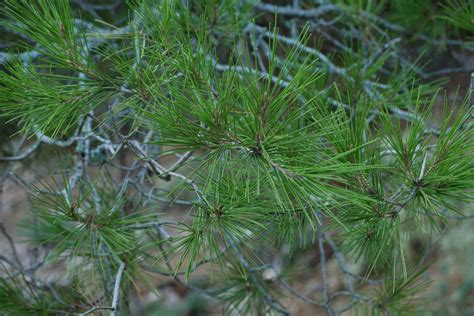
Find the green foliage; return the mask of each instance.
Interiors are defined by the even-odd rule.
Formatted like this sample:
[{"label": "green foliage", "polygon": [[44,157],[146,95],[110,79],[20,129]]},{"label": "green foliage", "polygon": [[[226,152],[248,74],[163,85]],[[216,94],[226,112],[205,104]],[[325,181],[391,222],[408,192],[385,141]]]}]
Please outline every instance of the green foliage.
[{"label": "green foliage", "polygon": [[[239,265],[230,263],[226,272],[226,279],[224,285],[217,290],[218,297],[225,302],[226,306],[230,311],[245,315],[262,314],[267,313],[269,302],[269,294],[256,284],[254,278],[246,269]],[[260,278],[259,282],[264,282],[266,281]]]},{"label": "green foliage", "polygon": [[[24,132],[30,132],[39,128],[48,135],[57,136],[70,135],[80,117],[86,113],[92,106],[96,107],[112,94],[96,67],[89,52],[90,48],[85,34],[84,27],[77,25],[68,1],[58,1],[55,5],[49,0],[35,2],[25,1],[8,1],[2,13],[14,21],[2,20],[2,26],[15,31],[36,43],[44,56],[37,67],[24,66],[25,61],[13,61],[1,75],[0,83],[4,86],[0,96],[1,111],[0,115],[10,117],[14,116],[19,122]],[[79,72],[80,76],[73,75],[70,71]],[[32,45],[26,45],[26,49],[33,49]]]},{"label": "green foliage", "polygon": [[448,2],[445,6],[445,18],[451,23],[457,27],[463,29],[470,31],[474,31],[474,20],[473,22],[474,14],[474,4],[467,0],[456,0]]},{"label": "green foliage", "polygon": [[379,292],[376,301],[376,307],[374,310],[375,314],[384,314],[388,312],[397,314],[398,315],[410,315],[417,311],[422,301],[416,294],[419,293],[428,286],[428,282],[419,279],[427,269],[418,270],[417,269],[409,271],[408,277],[401,279],[391,279],[390,277],[384,285],[384,289]]},{"label": "green foliage", "polygon": [[51,310],[50,302],[46,299],[41,301],[29,298],[24,296],[22,288],[17,284],[13,284],[9,282],[5,279],[0,279],[0,308],[2,311],[2,313],[7,313],[10,315],[24,315],[34,313],[40,315],[47,315],[49,310]]},{"label": "green foliage", "polygon": [[[25,282],[25,276],[12,275],[8,275],[8,278],[0,278],[0,309],[3,314],[19,316],[28,315],[48,315],[64,313],[66,311],[72,311],[71,306],[82,302],[83,297],[71,287],[64,291],[49,290],[39,295],[33,290],[33,285]],[[54,295],[59,296],[62,302],[58,302],[54,299]],[[3,264],[3,268],[7,271]]]},{"label": "green foliage", "polygon": [[[420,80],[422,57],[409,62],[398,42],[405,44],[405,33],[389,41],[390,34],[401,29],[418,38],[442,39],[457,32],[446,25],[465,28],[471,9],[466,3],[432,6],[433,1],[338,1],[324,17],[351,29],[350,41],[329,41],[340,50],[326,55],[325,45],[316,45],[309,34],[319,29],[313,24],[294,30],[298,18],[316,15],[312,10],[277,7],[291,18],[270,31],[253,22],[257,5],[252,1],[129,1],[130,19],[123,28],[84,19],[71,8],[68,0],[6,1],[2,25],[28,39],[25,49],[38,51],[39,59],[11,58],[0,73],[0,117],[12,118],[23,134],[37,138],[38,146],[44,143],[61,148],[75,162],[67,167],[59,163],[61,178],[51,176],[31,188],[32,217],[27,226],[28,241],[38,249],[46,249],[45,264],[57,263],[64,259],[70,278],[78,278],[79,293],[69,300],[88,298],[89,305],[98,306],[98,301],[114,313],[120,309],[118,294],[128,297],[143,284],[155,289],[145,272],[161,274],[194,291],[193,274],[205,264],[212,272],[199,292],[214,297],[232,313],[255,315],[286,312],[276,298],[286,295],[276,287],[287,267],[270,268],[275,275],[266,278],[262,272],[270,262],[292,262],[302,248],[312,253],[316,247],[323,286],[322,303],[295,295],[334,314],[325,263],[335,258],[345,279],[350,278],[348,296],[364,312],[376,314],[411,314],[419,307],[414,297],[424,289],[419,281],[424,268],[411,262],[407,247],[415,232],[436,236],[452,216],[463,216],[462,206],[473,201],[474,178],[472,108],[467,97],[460,106],[444,104],[440,125],[433,115],[441,81],[427,82]],[[23,314],[67,308],[52,304],[50,294],[16,308],[41,290],[26,293],[21,289],[30,283],[20,285],[5,281],[0,282],[0,312]],[[368,278],[383,277],[383,285],[377,283],[373,297],[365,297],[354,292],[373,284]],[[354,276],[342,263],[345,255],[361,266],[363,276]],[[175,214],[161,212],[179,204],[186,206]],[[278,27],[290,24],[291,38]],[[437,19],[440,9],[446,10],[446,20]]]},{"label": "green foliage", "polygon": [[444,21],[438,19],[439,13],[443,11],[441,5],[438,1],[426,0],[414,1],[402,0],[390,1],[391,11],[391,19],[396,22],[398,22],[405,26],[411,31],[422,33],[428,31],[435,38],[446,36],[450,33],[446,34],[448,30]]},{"label": "green foliage", "polygon": [[73,130],[78,127],[77,123],[79,118],[88,111],[90,104],[100,104],[110,93],[105,88],[84,82],[80,79],[40,72],[32,67],[25,67],[22,62],[18,61],[7,66],[7,72],[3,72],[0,76],[0,83],[3,87],[0,96],[0,102],[2,109],[1,115],[14,118],[22,127],[23,131],[29,133],[39,128],[47,134],[52,136],[61,135],[71,135]]},{"label": "green foliage", "polygon": [[[420,201],[423,209],[429,212],[438,212],[444,208],[454,211],[458,208],[452,204],[454,200],[470,202],[472,198],[469,192],[473,186],[472,177],[472,130],[469,126],[469,120],[472,115],[472,110],[467,104],[467,98],[457,114],[452,109],[448,110],[447,104],[444,105],[443,120],[440,127],[436,145],[433,144],[434,138],[432,125],[428,122],[432,122],[432,103],[425,112],[419,113],[416,109],[415,114],[420,116],[417,122],[412,122],[408,127],[406,137],[402,139],[402,129],[400,125],[386,124],[389,129],[386,133],[386,142],[395,152],[397,171],[398,175],[406,188],[412,190],[414,198]],[[433,151],[429,150],[434,147]]]},{"label": "green foliage", "polygon": [[203,0],[205,1],[194,2],[190,3],[187,9],[190,10],[191,22],[194,27],[199,27],[203,22],[205,28],[211,35],[211,36],[216,44],[220,39],[230,44],[234,41],[253,18],[253,8],[257,1],[255,0],[246,1],[224,0]]},{"label": "green foliage", "polygon": [[[91,65],[88,43],[82,26],[77,25],[68,1],[59,1],[42,0],[38,1],[5,1],[5,6],[2,12],[5,16],[11,18],[15,23],[3,19],[2,25],[12,30],[19,32],[36,43],[51,60],[49,62],[53,65],[69,68],[82,72],[89,75],[94,75],[94,70]],[[40,22],[41,27],[38,27],[38,22]]]},{"label": "green foliage", "polygon": [[[67,184],[61,193],[57,189],[61,185],[52,178],[53,186],[45,183],[35,189],[44,192],[41,196],[33,196],[34,214],[35,221],[24,223],[26,236],[31,244],[37,247],[47,246],[52,248],[45,260],[47,264],[52,264],[63,258],[69,261],[70,275],[91,278],[90,283],[109,275],[111,268],[117,268],[122,261],[126,263],[131,274],[136,268],[136,257],[138,253],[146,251],[150,248],[156,247],[157,244],[135,229],[136,226],[151,221],[157,217],[144,210],[137,210],[129,215],[125,214],[127,206],[131,201],[126,201],[123,196],[123,192],[115,192],[103,189],[97,192],[97,186],[104,188],[100,183],[88,183],[84,185],[83,190],[76,192]],[[135,277],[140,279],[140,272],[135,270]],[[62,181],[67,181],[64,176]]]}]

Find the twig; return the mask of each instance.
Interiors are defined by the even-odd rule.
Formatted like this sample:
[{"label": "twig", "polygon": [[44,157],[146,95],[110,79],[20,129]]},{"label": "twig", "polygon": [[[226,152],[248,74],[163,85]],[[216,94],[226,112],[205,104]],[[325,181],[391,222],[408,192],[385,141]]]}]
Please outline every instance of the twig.
[{"label": "twig", "polygon": [[112,309],[111,316],[116,316],[116,314],[118,310],[118,306],[120,297],[119,298],[121,282],[124,270],[125,270],[125,263],[121,262],[118,270],[115,282],[115,284],[113,292]]},{"label": "twig", "polygon": [[92,313],[99,310],[113,310],[113,307],[107,306],[96,306],[82,313],[78,314],[78,316],[84,316]]}]

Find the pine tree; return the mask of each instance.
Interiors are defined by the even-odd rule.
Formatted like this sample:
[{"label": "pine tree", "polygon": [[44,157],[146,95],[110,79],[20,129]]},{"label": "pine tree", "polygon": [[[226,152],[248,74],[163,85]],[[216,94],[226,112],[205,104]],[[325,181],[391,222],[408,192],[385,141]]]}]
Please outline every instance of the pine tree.
[{"label": "pine tree", "polygon": [[[21,233],[31,247],[32,266],[22,261],[4,225],[0,227],[12,250],[12,256],[0,256],[3,277],[0,281],[0,312],[10,315],[43,315],[68,313],[125,315],[146,313],[138,293],[145,287],[159,298],[156,276],[167,278],[198,297],[194,312],[204,314],[222,307],[226,315],[289,315],[288,296],[321,307],[320,312],[335,316],[349,310],[362,314],[412,315],[422,306],[418,296],[428,284],[425,274],[430,246],[417,258],[408,255],[409,241],[421,235],[435,243],[453,223],[473,217],[468,208],[473,199],[474,178],[472,104],[469,93],[450,101],[443,93],[441,75],[459,71],[457,67],[431,71],[423,53],[427,48],[441,55],[452,46],[472,51],[471,42],[462,38],[472,36],[473,7],[469,1],[452,1],[433,7],[431,2],[396,1],[392,3],[353,1],[294,1],[291,5],[229,0],[213,1],[138,0],[100,4],[61,0],[5,0],[0,25],[19,38],[13,49],[0,55],[0,117],[5,135],[4,157],[0,157],[0,182],[10,179],[29,192],[32,210],[21,225]],[[307,297],[292,287],[292,275],[312,256],[321,279],[321,292]],[[68,271],[61,284],[39,277],[38,268],[62,264]],[[333,260],[346,287],[341,290],[330,287],[328,261]],[[17,166],[36,169],[37,180],[30,182],[22,178]],[[416,24],[429,6],[433,12],[423,25]],[[442,98],[441,121],[434,115]],[[360,266],[359,272],[351,269],[350,264]]]}]

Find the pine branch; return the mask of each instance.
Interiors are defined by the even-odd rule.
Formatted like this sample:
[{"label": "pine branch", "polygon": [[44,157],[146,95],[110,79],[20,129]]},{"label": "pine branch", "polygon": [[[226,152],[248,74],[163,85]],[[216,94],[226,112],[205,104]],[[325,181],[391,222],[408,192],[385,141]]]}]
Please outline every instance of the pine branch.
[{"label": "pine branch", "polygon": [[[7,34],[27,42],[26,48],[8,44],[8,51],[0,52],[0,125],[7,121],[17,135],[5,141],[0,158],[0,195],[7,180],[31,197],[32,213],[24,229],[34,249],[28,252],[33,262],[26,264],[4,226],[0,227],[13,256],[0,256],[7,277],[0,282],[0,312],[23,314],[48,312],[93,314],[108,311],[115,316],[132,303],[145,308],[131,296],[130,283],[156,290],[145,271],[155,273],[203,298],[202,303],[217,304],[243,314],[264,313],[291,314],[279,300],[284,292],[333,316],[366,308],[366,312],[397,313],[416,310],[413,297],[424,290],[419,281],[426,259],[447,231],[450,222],[474,218],[460,207],[472,203],[472,95],[466,95],[463,104],[444,107],[441,121],[434,125],[433,106],[439,84],[435,82],[423,86],[420,78],[436,77],[456,71],[469,71],[469,67],[449,67],[428,71],[420,66],[426,58],[413,59],[415,52],[431,46],[434,54],[443,54],[437,46],[468,46],[455,32],[467,24],[470,7],[465,5],[441,7],[446,28],[430,29],[420,25],[420,33],[412,32],[410,22],[419,12],[406,12],[407,23],[397,17],[405,8],[325,3],[311,5],[295,0],[288,6],[221,1],[183,2],[129,1],[129,21],[107,11],[123,7],[121,0],[95,5],[81,1],[8,1],[2,11]],[[300,275],[298,261],[308,261],[307,250],[318,249],[320,263],[307,269],[322,278],[322,293],[300,293],[287,275]],[[410,269],[407,245],[415,233],[430,231],[429,242],[414,270]],[[44,281],[37,271],[52,261],[69,269],[66,288]],[[333,290],[329,282],[332,277],[341,278],[341,287]],[[203,288],[192,285],[199,269]],[[280,26],[281,30],[263,27],[263,20]],[[363,272],[354,272],[348,261],[364,267]]]}]

